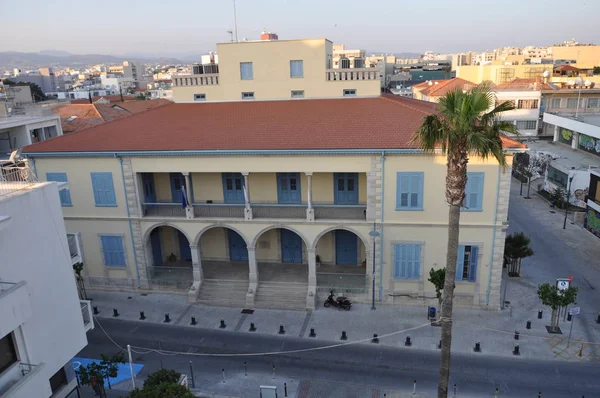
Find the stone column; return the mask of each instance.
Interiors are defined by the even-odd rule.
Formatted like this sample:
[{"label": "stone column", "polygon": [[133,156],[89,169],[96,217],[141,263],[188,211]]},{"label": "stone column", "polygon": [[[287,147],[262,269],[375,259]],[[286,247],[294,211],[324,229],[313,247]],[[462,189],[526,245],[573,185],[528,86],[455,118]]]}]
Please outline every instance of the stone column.
[{"label": "stone column", "polygon": [[189,172],[182,172],[185,178],[185,190],[188,203],[188,205],[186,208],[186,218],[189,219],[193,219],[194,217],[194,212],[192,204],[192,194],[190,181],[191,177]]},{"label": "stone column", "polygon": [[308,257],[308,288],[306,300],[306,310],[314,310],[316,305],[316,249],[309,248],[307,249]]},{"label": "stone column", "polygon": [[571,146],[574,150],[578,149],[579,141],[579,133],[577,132],[573,132],[573,134]]},{"label": "stone column", "polygon": [[312,222],[315,220],[314,209],[312,205],[312,177],[313,173],[311,172],[306,172],[305,175],[307,176],[308,188],[307,194],[308,204],[306,215],[307,221]]},{"label": "stone column", "polygon": [[198,295],[199,294],[203,278],[201,263],[201,257],[200,246],[190,245],[192,259],[193,275],[193,283],[188,293],[188,302],[192,303],[197,301]]},{"label": "stone column", "polygon": [[553,142],[555,142],[559,141],[559,127],[555,125],[554,127],[554,131]]},{"label": "stone column", "polygon": [[255,297],[258,287],[258,271],[256,257],[256,248],[248,248],[249,277],[249,282],[248,291],[246,295],[246,306],[253,307],[255,303]]},{"label": "stone column", "polygon": [[242,174],[244,178],[244,199],[245,205],[244,214],[244,218],[247,222],[253,219],[252,209],[251,207],[249,191],[249,172],[242,172]]}]

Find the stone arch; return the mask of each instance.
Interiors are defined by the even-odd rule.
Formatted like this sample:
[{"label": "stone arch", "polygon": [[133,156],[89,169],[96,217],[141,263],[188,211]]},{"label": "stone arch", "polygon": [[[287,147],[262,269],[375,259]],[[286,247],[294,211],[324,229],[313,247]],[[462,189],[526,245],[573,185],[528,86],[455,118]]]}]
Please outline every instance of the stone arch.
[{"label": "stone arch", "polygon": [[165,222],[160,222],[153,225],[149,228],[148,228],[144,234],[143,242],[145,244],[149,243],[150,235],[156,228],[161,227],[170,227],[182,233],[186,238],[191,245],[192,241],[186,232],[175,225],[171,223]]},{"label": "stone arch", "polygon": [[320,239],[326,234],[332,231],[339,230],[345,230],[353,233],[362,240],[366,252],[370,251],[369,250],[369,241],[363,237],[360,233],[353,229],[345,226],[335,226],[327,228],[318,234],[314,241],[312,246],[310,247],[312,250],[316,250],[317,245]]},{"label": "stone arch", "polygon": [[259,238],[265,233],[271,230],[276,229],[285,229],[295,233],[302,239],[304,244],[307,249],[310,247],[308,241],[304,235],[294,228],[285,225],[279,224],[275,224],[277,225],[272,225],[265,228],[258,232],[253,239],[249,248],[255,249]]},{"label": "stone arch", "polygon": [[248,240],[246,237],[239,229],[227,224],[223,223],[217,223],[204,227],[195,237],[193,243],[194,246],[199,246],[200,244],[200,240],[203,234],[210,229],[219,228],[232,229],[230,230],[234,231],[240,235],[246,244],[247,246],[248,244]]}]

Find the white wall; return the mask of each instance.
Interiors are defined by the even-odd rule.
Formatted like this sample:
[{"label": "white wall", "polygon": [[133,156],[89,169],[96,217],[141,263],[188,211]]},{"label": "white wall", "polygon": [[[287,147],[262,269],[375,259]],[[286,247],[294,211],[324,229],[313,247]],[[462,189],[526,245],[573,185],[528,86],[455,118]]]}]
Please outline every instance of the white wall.
[{"label": "white wall", "polygon": [[17,335],[22,334],[22,339],[17,339],[19,355],[22,362],[34,364],[44,363],[34,376],[13,396],[26,398],[35,397],[48,397],[51,393],[49,379],[86,345],[87,341],[67,242],[64,222],[56,183],[37,184],[34,189],[20,191],[12,196],[0,197],[0,216],[11,216],[11,226],[0,231],[0,251],[2,258],[0,265],[0,273],[3,281],[17,282],[26,280],[32,316],[15,331]]}]

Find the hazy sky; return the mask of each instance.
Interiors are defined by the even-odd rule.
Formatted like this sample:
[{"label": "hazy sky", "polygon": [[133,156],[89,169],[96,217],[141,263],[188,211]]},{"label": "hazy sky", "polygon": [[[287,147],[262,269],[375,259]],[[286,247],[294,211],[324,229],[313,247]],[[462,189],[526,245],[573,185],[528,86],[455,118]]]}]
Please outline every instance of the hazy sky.
[{"label": "hazy sky", "polygon": [[[388,52],[452,52],[490,49],[503,46],[546,45],[574,38],[581,42],[600,42],[598,19],[600,12],[600,0],[567,1],[563,0],[309,0],[237,0],[238,38],[257,39],[263,28],[279,34],[280,39],[312,38],[325,37],[337,43],[344,43],[349,47]],[[50,49],[81,53],[97,53],[120,54],[135,52],[170,54],[181,53],[201,53],[215,48],[215,43],[230,40],[226,30],[234,28],[232,0],[123,0],[119,1],[31,0],[26,1],[0,0],[3,38],[0,42],[0,51],[16,51],[31,52]]]}]

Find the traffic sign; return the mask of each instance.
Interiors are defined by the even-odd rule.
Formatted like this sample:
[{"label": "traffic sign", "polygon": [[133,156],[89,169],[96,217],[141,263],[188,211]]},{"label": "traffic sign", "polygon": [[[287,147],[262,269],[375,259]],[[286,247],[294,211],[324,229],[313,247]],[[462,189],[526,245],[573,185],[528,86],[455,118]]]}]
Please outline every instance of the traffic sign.
[{"label": "traffic sign", "polygon": [[574,307],[570,309],[569,312],[570,315],[576,315],[580,314],[580,307]]}]

